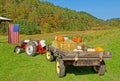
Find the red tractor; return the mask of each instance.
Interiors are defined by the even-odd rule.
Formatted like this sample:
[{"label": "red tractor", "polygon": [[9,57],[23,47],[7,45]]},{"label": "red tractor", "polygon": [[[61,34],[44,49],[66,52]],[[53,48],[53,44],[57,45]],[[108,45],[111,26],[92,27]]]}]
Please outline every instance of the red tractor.
[{"label": "red tractor", "polygon": [[21,44],[20,46],[16,46],[14,50],[15,53],[20,54],[22,50],[25,50],[26,54],[30,56],[35,56],[35,53],[39,53],[43,54],[46,53],[46,47],[45,40],[23,40],[22,39]]}]

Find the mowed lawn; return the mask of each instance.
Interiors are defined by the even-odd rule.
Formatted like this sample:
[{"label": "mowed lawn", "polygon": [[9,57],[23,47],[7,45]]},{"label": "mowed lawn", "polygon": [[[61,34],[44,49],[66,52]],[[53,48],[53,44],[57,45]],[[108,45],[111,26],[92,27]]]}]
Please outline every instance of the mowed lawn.
[{"label": "mowed lawn", "polygon": [[45,57],[45,55],[39,54],[33,57],[27,56],[24,52],[18,55],[12,51],[14,51],[14,48],[17,44],[16,45],[10,44],[7,43],[7,36],[4,36],[0,35],[0,81],[120,81],[120,29],[114,29],[112,30],[108,30],[90,31],[84,31],[80,32],[76,31],[77,32],[70,31],[72,32],[60,32],[47,34],[33,35],[20,35],[20,39],[36,39],[36,40],[40,39],[44,39],[48,42],[46,43],[51,43],[55,36],[60,35],[66,35],[70,37],[71,38],[75,36],[82,36],[83,40],[86,44],[86,45],[94,47],[98,46],[102,46],[104,49],[109,51],[112,52],[112,60],[105,60],[107,71],[104,76],[100,76],[97,74],[93,72],[91,67],[73,67],[71,66],[66,68],[66,76],[62,78],[58,78],[56,74],[55,63],[56,62],[48,62]]}]

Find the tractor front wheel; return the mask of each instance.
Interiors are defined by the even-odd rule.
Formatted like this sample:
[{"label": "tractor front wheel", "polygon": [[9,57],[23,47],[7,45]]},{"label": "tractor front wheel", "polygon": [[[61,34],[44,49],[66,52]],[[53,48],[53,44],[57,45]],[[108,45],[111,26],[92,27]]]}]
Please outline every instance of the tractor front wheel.
[{"label": "tractor front wheel", "polygon": [[14,50],[15,53],[20,54],[21,50],[20,46],[16,46]]},{"label": "tractor front wheel", "polygon": [[61,78],[62,77],[65,75],[65,68],[64,61],[61,59],[57,58],[56,61],[56,70],[57,76]]}]

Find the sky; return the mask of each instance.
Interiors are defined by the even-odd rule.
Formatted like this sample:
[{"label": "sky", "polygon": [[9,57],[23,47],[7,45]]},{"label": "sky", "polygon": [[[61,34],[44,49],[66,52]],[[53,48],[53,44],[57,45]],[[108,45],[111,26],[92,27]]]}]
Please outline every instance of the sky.
[{"label": "sky", "polygon": [[66,8],[80,12],[78,11],[84,11],[98,18],[105,20],[113,18],[120,18],[120,0],[40,0],[42,1],[46,1],[51,3],[57,6],[59,6],[65,8]]}]

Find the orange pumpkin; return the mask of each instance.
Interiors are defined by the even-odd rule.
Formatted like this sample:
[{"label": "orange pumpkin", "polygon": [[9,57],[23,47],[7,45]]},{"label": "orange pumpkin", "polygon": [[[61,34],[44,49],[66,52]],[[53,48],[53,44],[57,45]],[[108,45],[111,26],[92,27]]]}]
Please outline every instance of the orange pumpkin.
[{"label": "orange pumpkin", "polygon": [[104,52],[104,49],[100,47],[96,47],[95,50],[98,52]]},{"label": "orange pumpkin", "polygon": [[82,38],[80,36],[78,39],[78,42],[82,42]]},{"label": "orange pumpkin", "polygon": [[82,38],[81,37],[77,38],[77,37],[72,39],[74,40],[72,41],[77,42],[82,42]]},{"label": "orange pumpkin", "polygon": [[60,41],[58,42],[63,41],[64,41],[64,36],[57,36],[56,39],[56,41]]},{"label": "orange pumpkin", "polygon": [[78,41],[78,38],[73,38],[73,41],[76,42]]}]

